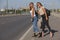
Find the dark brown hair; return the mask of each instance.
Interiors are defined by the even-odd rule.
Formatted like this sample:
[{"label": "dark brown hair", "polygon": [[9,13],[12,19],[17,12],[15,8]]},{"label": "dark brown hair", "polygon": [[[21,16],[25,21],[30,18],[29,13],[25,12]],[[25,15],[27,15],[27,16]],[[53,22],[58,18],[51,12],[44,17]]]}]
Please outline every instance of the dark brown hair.
[{"label": "dark brown hair", "polygon": [[[29,2],[31,3],[29,5],[34,4],[33,5],[35,4],[33,2]],[[31,9],[33,8],[30,6],[29,6],[31,11]]]},{"label": "dark brown hair", "polygon": [[38,3],[42,6],[43,6],[40,2],[36,2]]}]

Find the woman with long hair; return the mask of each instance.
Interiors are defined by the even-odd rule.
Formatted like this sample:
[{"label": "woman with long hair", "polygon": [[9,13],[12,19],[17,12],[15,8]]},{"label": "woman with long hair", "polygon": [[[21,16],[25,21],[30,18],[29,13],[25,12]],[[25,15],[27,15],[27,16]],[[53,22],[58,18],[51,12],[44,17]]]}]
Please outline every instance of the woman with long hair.
[{"label": "woman with long hair", "polygon": [[40,36],[39,30],[37,25],[38,19],[35,12],[34,3],[32,1],[29,5],[30,10],[31,18],[33,25],[34,37],[38,36],[36,35]]},{"label": "woman with long hair", "polygon": [[40,2],[37,2],[37,7],[39,8],[38,12],[39,16],[40,14],[42,18],[41,26],[42,30],[42,38],[44,36],[44,32],[45,26],[46,25],[49,30],[50,34],[50,37],[52,37],[52,33],[51,29],[49,25],[49,21],[48,23],[49,18],[44,7],[43,6]]}]

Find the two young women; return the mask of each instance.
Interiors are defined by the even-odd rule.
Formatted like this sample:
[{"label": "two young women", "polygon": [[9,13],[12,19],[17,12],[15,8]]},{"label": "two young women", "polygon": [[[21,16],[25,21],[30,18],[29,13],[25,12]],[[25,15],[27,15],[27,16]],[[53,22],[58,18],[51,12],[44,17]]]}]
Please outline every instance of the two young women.
[{"label": "two young women", "polygon": [[34,36],[36,36],[40,37],[42,35],[42,38],[44,36],[44,32],[45,26],[46,25],[49,30],[50,34],[50,37],[52,37],[52,34],[51,29],[48,23],[48,17],[44,7],[43,6],[40,2],[37,2],[37,7],[39,8],[37,12],[42,18],[41,26],[42,28],[42,33],[41,35],[40,33],[37,25],[38,19],[37,15],[36,17],[36,12],[34,7],[34,3],[32,1],[29,5],[31,15],[33,26]]}]

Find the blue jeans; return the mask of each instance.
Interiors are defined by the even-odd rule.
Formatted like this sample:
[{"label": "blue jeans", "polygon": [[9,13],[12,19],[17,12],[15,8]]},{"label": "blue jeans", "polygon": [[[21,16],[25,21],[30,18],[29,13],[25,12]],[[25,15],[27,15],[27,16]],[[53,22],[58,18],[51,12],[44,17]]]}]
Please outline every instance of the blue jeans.
[{"label": "blue jeans", "polygon": [[38,19],[35,15],[33,23],[33,31],[35,32],[39,32],[38,26],[37,25]]}]

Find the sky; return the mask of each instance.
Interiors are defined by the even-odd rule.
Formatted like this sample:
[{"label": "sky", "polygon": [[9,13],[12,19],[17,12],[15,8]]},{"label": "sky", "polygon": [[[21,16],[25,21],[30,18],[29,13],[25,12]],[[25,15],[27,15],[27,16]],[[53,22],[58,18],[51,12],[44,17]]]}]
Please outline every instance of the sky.
[{"label": "sky", "polygon": [[[59,6],[60,2],[60,0],[8,0],[8,8],[12,8],[17,9],[19,8],[28,6],[30,2],[35,2],[33,3],[41,2],[42,3],[44,7],[51,9],[56,9],[60,8],[60,4]],[[5,8],[7,8],[7,0],[0,0],[0,9]]]}]

